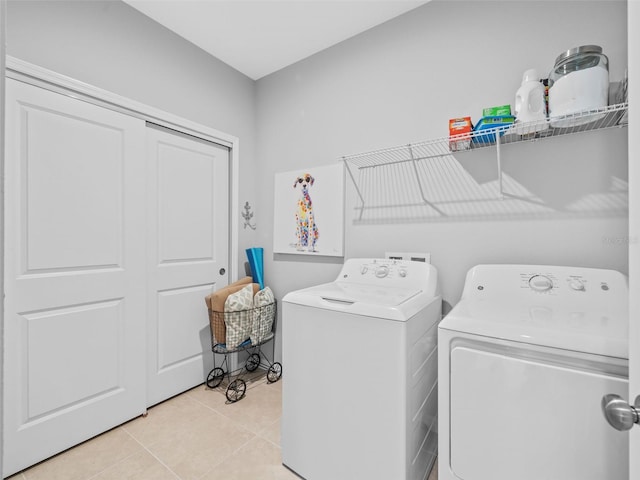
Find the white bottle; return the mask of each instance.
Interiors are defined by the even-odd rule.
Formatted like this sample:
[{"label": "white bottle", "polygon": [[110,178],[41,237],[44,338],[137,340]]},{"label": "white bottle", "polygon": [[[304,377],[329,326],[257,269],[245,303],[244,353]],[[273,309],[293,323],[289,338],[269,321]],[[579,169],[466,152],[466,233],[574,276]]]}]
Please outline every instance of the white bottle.
[{"label": "white bottle", "polygon": [[530,69],[524,72],[522,84],[516,93],[515,102],[515,114],[517,123],[534,122],[527,126],[525,131],[519,133],[523,134],[536,132],[544,130],[548,128],[548,124],[546,120],[545,93],[544,86],[539,80],[538,72],[534,69]]}]

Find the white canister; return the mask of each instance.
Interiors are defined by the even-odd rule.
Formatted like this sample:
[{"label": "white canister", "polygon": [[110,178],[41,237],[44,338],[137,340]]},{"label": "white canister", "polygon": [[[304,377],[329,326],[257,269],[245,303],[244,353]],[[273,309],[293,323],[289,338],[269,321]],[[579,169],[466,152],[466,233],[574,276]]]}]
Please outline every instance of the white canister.
[{"label": "white canister", "polygon": [[608,106],[609,75],[608,70],[608,59],[602,52],[602,48],[595,45],[587,45],[568,50],[557,57],[554,67],[549,76],[551,84],[549,90],[549,117],[553,126],[563,127],[578,125],[590,122],[597,119],[593,116],[579,116],[571,118],[557,118],[563,116],[575,114],[579,112],[599,109]]}]

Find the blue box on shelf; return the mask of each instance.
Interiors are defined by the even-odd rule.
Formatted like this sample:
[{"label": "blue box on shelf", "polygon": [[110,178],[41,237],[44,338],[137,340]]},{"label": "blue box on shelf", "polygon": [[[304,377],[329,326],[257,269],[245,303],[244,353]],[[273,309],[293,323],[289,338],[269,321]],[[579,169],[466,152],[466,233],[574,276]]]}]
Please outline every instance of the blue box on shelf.
[{"label": "blue box on shelf", "polygon": [[[501,116],[485,116],[481,118],[473,128],[473,133],[472,143],[487,144],[495,143],[495,134],[494,129],[511,125],[515,122],[515,116],[509,115],[503,115]],[[501,137],[504,133],[504,129],[499,132]],[[487,130],[486,134],[477,133]]]}]

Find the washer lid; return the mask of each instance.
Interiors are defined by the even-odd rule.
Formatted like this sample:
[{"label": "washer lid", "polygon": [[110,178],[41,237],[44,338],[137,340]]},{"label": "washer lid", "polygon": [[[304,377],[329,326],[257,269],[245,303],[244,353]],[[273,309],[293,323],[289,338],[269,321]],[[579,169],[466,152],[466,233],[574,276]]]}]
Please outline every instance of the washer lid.
[{"label": "washer lid", "polygon": [[503,298],[499,300],[492,298],[483,299],[471,298],[459,302],[440,324],[439,328],[481,336],[599,355],[628,359],[628,316],[626,304],[598,305],[586,302],[569,302],[559,299],[555,300],[547,297],[544,301],[527,303],[520,302],[516,299]]},{"label": "washer lid", "polygon": [[350,282],[338,281],[307,288],[289,293],[283,298],[283,302],[296,304],[324,309],[340,311],[361,315],[404,321],[410,318],[432,300],[420,289],[410,289],[388,286],[383,287]]}]

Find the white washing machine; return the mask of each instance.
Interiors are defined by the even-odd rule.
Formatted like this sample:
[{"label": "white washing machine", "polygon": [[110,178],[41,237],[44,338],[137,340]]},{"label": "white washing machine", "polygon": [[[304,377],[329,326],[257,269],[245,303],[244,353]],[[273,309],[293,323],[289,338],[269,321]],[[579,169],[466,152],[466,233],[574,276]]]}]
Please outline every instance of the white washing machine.
[{"label": "white washing machine", "polygon": [[568,267],[520,265],[481,265],[469,270],[461,300],[439,325],[439,480],[628,480],[628,434],[611,429],[601,412],[601,398],[610,392],[626,397],[628,380],[628,286],[626,277],[616,271]]},{"label": "white washing machine", "polygon": [[441,300],[436,269],[431,264],[380,259],[348,259],[334,282],[288,293],[282,301],[282,358],[287,370],[283,378],[283,403],[281,441],[283,464],[306,480],[403,480],[423,480],[433,466],[437,450],[437,325],[441,318]]}]

